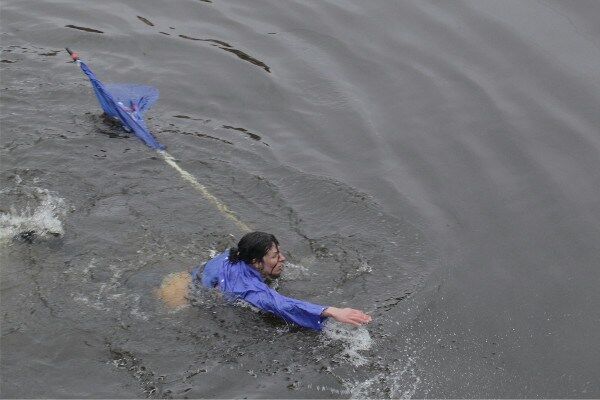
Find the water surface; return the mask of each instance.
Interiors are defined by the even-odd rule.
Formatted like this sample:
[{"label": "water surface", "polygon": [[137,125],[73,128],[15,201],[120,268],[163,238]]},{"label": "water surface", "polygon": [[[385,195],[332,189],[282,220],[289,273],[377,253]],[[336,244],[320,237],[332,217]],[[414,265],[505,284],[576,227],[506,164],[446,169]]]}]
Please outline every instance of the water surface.
[{"label": "water surface", "polygon": [[[600,72],[600,3],[593,1],[320,2],[212,0],[99,2],[3,0],[1,26],[1,207],[2,395],[6,397],[258,397],[262,398],[437,397],[599,397],[600,247]],[[285,247],[290,263],[278,286],[281,293],[318,303],[358,307],[372,313],[375,322],[358,330],[331,324],[323,334],[305,331],[239,307],[229,307],[211,293],[191,291],[189,306],[171,308],[155,295],[164,278],[190,269],[238,240],[242,232],[150,149],[101,117],[89,84],[62,49],[73,47],[104,81],[151,84],[161,91],[161,99],[149,113],[148,125],[177,161],[250,227],[275,233]]]}]

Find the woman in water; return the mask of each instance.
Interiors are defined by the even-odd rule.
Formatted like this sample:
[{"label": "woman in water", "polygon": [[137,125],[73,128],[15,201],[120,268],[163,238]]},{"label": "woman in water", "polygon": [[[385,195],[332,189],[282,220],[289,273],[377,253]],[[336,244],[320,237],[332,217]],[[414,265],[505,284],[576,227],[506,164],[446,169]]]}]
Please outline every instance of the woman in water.
[{"label": "woman in water", "polygon": [[193,281],[201,284],[205,287],[218,289],[230,300],[243,300],[262,310],[273,314],[285,320],[310,329],[321,330],[326,319],[330,317],[340,322],[358,326],[369,323],[372,318],[360,310],[319,305],[283,296],[266,284],[264,279],[277,277],[283,272],[285,257],[280,250],[278,242],[274,235],[262,232],[252,232],[243,236],[239,242],[237,248],[232,248],[218,255],[206,263],[203,270],[198,266],[191,272]]}]

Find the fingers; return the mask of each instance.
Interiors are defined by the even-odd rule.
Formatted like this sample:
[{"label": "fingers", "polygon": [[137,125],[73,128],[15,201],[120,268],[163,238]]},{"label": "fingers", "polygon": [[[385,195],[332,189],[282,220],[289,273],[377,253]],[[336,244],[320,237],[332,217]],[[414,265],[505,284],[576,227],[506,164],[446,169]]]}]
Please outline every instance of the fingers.
[{"label": "fingers", "polygon": [[372,321],[372,317],[359,310],[354,309],[350,308],[344,308],[342,309],[333,307],[329,307],[324,310],[324,316],[329,316],[340,322],[350,324],[354,326],[361,326],[367,324]]},{"label": "fingers", "polygon": [[372,317],[359,310],[351,309],[347,309],[347,322],[355,326],[360,326],[368,323],[372,321]]}]

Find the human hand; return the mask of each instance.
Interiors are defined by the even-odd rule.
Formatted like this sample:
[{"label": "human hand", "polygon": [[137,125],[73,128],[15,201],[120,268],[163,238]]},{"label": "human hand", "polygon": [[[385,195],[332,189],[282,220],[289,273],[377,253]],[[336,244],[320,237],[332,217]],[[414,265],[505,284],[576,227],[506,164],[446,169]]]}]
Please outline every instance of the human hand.
[{"label": "human hand", "polygon": [[354,309],[350,308],[344,308],[328,307],[323,311],[322,315],[326,317],[333,317],[336,321],[349,324],[356,326],[360,326],[371,322],[372,317],[359,310]]}]

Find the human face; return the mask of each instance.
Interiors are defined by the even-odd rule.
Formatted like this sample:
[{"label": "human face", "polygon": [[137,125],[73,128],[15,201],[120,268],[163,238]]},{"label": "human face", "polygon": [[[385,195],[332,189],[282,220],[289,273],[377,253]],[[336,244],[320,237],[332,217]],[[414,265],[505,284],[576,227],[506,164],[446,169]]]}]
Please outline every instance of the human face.
[{"label": "human face", "polygon": [[262,259],[260,263],[262,268],[262,272],[266,275],[270,277],[276,277],[280,276],[283,270],[285,258],[278,245],[273,244],[267,253]]}]

